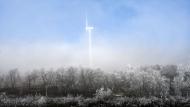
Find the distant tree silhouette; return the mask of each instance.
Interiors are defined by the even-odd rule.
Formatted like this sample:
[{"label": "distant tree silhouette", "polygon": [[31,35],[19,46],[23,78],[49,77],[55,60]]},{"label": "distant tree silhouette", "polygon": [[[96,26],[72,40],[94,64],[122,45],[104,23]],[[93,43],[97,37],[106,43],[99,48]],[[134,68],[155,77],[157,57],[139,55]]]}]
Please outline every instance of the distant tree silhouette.
[{"label": "distant tree silhouette", "polygon": [[180,95],[180,90],[184,87],[188,87],[190,83],[190,69],[178,69],[178,66],[174,65],[169,65],[163,66],[159,65],[155,65],[156,66],[133,67],[124,71],[104,72],[99,69],[77,68],[72,67],[66,68],[60,68],[56,70],[51,69],[47,70],[43,69],[35,70],[31,72],[27,72],[21,76],[18,69],[13,69],[6,73],[5,74],[1,73],[0,76],[0,92],[6,92],[7,94],[20,95],[36,95],[59,96],[65,96],[69,95],[76,96],[81,95],[87,97],[95,97],[96,91],[102,88],[106,89],[110,89],[114,95],[133,97],[144,97],[144,96],[148,97],[152,96],[161,97],[167,97],[169,93],[169,95]]}]

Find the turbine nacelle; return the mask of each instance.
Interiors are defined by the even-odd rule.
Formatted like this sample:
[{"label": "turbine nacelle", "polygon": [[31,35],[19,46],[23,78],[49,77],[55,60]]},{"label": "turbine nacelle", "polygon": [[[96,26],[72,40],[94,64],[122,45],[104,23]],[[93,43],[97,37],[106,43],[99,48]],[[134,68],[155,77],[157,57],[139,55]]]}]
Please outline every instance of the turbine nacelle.
[{"label": "turbine nacelle", "polygon": [[94,27],[88,25],[88,20],[86,15],[86,28],[85,26],[86,30],[86,31],[90,31],[94,29]]},{"label": "turbine nacelle", "polygon": [[86,29],[87,31],[95,29],[93,28],[95,27],[86,26]]}]

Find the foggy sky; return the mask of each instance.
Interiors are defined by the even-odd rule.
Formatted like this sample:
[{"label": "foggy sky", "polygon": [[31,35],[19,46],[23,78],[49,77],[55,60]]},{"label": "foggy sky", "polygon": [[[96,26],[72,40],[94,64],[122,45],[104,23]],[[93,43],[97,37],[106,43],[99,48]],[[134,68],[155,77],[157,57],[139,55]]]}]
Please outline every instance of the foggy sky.
[{"label": "foggy sky", "polygon": [[130,64],[138,65],[151,64],[174,64],[189,63],[190,57],[190,21],[189,23],[190,15],[190,4],[189,0],[148,0],[144,1],[136,0],[85,0],[82,1],[76,0],[0,0],[0,70],[5,71],[15,68],[23,70],[42,68],[53,68],[73,66],[82,67],[87,67],[88,63],[88,37],[85,31],[85,14],[87,14],[90,25],[94,26],[94,30],[92,32],[92,40],[93,66],[107,70],[121,69]]}]

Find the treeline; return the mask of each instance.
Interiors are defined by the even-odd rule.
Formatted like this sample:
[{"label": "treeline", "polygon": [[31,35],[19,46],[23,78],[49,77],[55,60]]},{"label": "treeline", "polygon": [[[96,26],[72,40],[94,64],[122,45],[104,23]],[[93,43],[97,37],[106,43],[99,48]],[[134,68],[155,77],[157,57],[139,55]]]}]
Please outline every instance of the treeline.
[{"label": "treeline", "polygon": [[0,78],[0,92],[9,95],[23,96],[28,95],[32,95],[57,96],[69,96],[67,95],[77,96],[81,95],[85,97],[93,97],[97,92],[97,90],[102,89],[111,91],[113,95],[117,96],[138,97],[146,97],[155,96],[161,98],[171,96],[180,96],[184,93],[182,90],[190,86],[190,68],[187,66],[165,65],[152,65],[154,66],[132,67],[126,67],[126,71],[105,72],[98,69],[76,68],[72,67],[68,68],[60,68],[56,70],[51,70],[53,69],[48,70],[42,69],[38,70],[34,70],[31,72],[25,72],[25,74],[21,74],[18,69],[13,69],[6,73],[1,73]]}]

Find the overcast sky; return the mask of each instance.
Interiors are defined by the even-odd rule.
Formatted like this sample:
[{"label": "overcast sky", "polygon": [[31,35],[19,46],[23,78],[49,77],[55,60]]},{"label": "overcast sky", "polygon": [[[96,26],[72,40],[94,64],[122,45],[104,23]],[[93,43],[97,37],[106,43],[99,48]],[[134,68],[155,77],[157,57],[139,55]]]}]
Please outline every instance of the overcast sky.
[{"label": "overcast sky", "polygon": [[188,0],[0,0],[0,70],[5,71],[10,69],[17,68],[24,70],[43,68],[52,68],[72,66],[88,66],[88,37],[85,31],[85,13],[87,15],[90,25],[94,26],[94,30],[92,32],[92,40],[93,66],[107,70],[111,70],[123,68],[129,64],[141,65],[148,64],[173,64],[188,63],[190,59],[190,1]]}]

